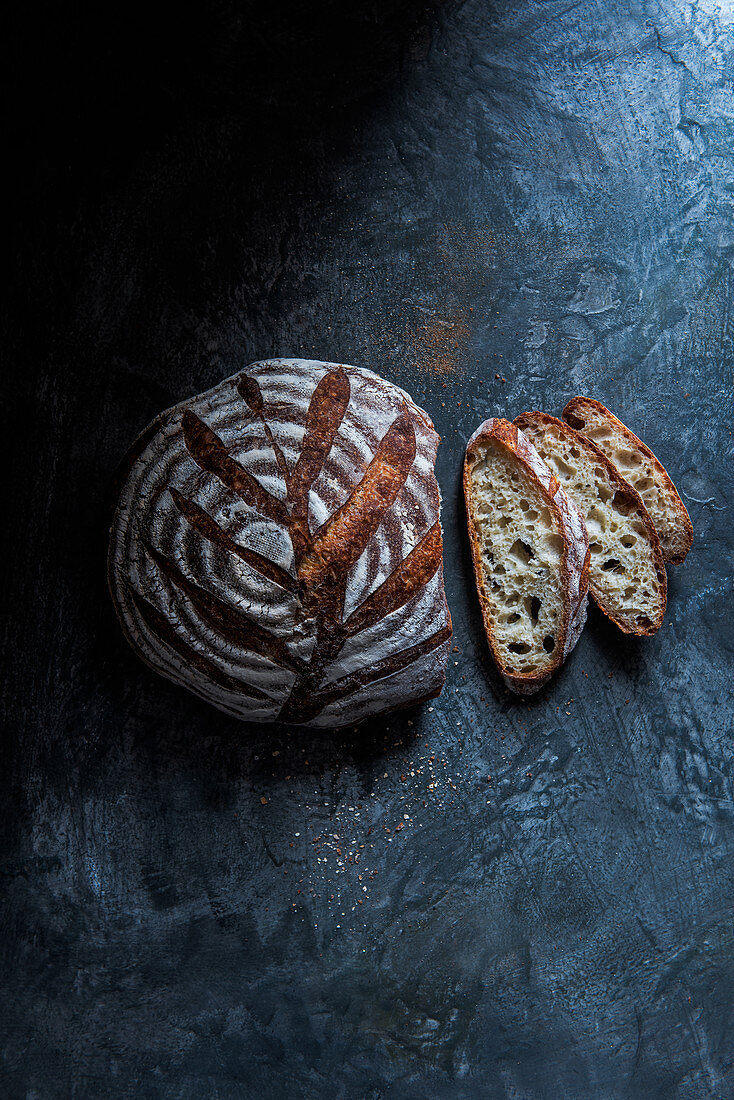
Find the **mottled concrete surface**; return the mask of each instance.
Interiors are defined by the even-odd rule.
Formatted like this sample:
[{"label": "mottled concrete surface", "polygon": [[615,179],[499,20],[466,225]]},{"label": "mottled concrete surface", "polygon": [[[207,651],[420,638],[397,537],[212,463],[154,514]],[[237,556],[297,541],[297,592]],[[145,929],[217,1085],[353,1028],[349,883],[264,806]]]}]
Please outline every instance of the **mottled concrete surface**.
[{"label": "mottled concrete surface", "polygon": [[[2,1097],[238,1097],[726,1100],[734,1095],[734,804],[732,788],[732,258],[734,254],[734,11],[729,0],[600,0],[361,5],[242,11],[225,1],[197,20],[174,10],[153,29],[143,8],[25,24],[10,42],[12,157],[5,171],[18,192],[7,225],[19,257],[6,302],[9,357],[3,384],[17,434],[6,449],[5,644],[2,758]],[[437,466],[444,497],[447,590],[456,629],[448,686],[433,707],[334,736],[241,726],[152,674],[127,649],[105,589],[104,561],[111,476],[128,443],[158,410],[209,386],[253,359],[278,354],[351,362],[385,373],[427,407],[443,437]],[[647,440],[677,479],[696,531],[686,565],[670,570],[669,613],[657,637],[625,640],[595,612],[563,673],[533,701],[515,700],[491,676],[472,590],[458,487],[464,440],[484,416],[558,409],[577,391],[601,398]]]}]

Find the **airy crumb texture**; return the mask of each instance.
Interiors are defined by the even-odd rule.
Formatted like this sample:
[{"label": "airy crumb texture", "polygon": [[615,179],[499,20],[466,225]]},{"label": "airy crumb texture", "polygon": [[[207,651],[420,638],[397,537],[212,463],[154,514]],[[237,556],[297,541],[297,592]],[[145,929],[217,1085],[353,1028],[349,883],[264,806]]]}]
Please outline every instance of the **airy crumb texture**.
[{"label": "airy crumb texture", "polygon": [[574,428],[597,445],[625,479],[633,486],[643,500],[660,538],[664,559],[674,564],[682,564],[692,544],[693,530],[689,515],[666,470],[650,449],[600,402],[578,395],[569,402],[563,412],[564,419]]},{"label": "airy crumb texture", "polygon": [[563,539],[558,523],[542,493],[524,469],[495,441],[490,441],[471,468],[474,518],[482,549],[484,586],[493,622],[495,643],[505,663],[518,673],[539,670],[551,664],[562,619],[561,570]]},{"label": "airy crumb texture", "polygon": [[[527,693],[538,689],[558,667],[577,638],[585,620],[588,556],[581,518],[558,486],[562,502],[574,519],[567,516],[540,479],[544,476],[549,486],[553,477],[533,450],[508,421],[487,421],[469,443],[465,462],[464,487],[477,586],[490,649],[505,681],[515,690]],[[570,540],[574,542],[572,555],[568,553]],[[526,459],[517,453],[527,451]]]},{"label": "airy crumb texture", "polygon": [[561,421],[542,413],[532,412],[518,417],[515,422],[527,437],[579,507],[587,526],[591,556],[590,589],[599,606],[624,632],[650,636],[661,626],[667,595],[666,575],[658,535],[639,495],[623,478],[595,444]]}]

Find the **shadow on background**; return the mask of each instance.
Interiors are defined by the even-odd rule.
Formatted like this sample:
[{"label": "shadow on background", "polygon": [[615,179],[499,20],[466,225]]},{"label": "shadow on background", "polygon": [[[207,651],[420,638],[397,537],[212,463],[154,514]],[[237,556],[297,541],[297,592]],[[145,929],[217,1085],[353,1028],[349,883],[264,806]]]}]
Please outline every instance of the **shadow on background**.
[{"label": "shadow on background", "polygon": [[[96,229],[97,204],[127,178],[130,202],[138,201],[143,222],[155,213],[155,233],[168,238],[161,274],[179,284],[191,279],[185,268],[187,258],[209,266],[204,275],[224,281],[234,271],[235,253],[227,254],[226,239],[249,228],[268,233],[262,210],[277,206],[285,192],[317,190],[318,168],[327,136],[336,143],[347,141],[410,59],[427,51],[431,18],[443,0],[383,0],[349,5],[334,1],[241,3],[224,0],[209,5],[132,5],[56,7],[42,17],[19,6],[7,36],[6,74],[10,86],[8,143],[17,169],[10,178],[19,188],[8,219],[26,281],[18,289],[32,289],[52,311],[67,304],[75,266],[85,260],[85,246]],[[163,160],[171,199],[152,212],[147,187]],[[185,157],[170,154],[176,143],[185,147]],[[61,232],[64,250],[56,255]]]},{"label": "shadow on background", "polygon": [[[410,64],[427,53],[440,0],[387,0],[352,5],[339,2],[236,4],[225,0],[193,9],[174,5],[56,8],[43,15],[17,7],[6,36],[10,100],[8,143],[14,158],[14,201],[6,208],[16,273],[6,302],[9,341],[17,368],[4,390],[25,428],[11,452],[10,509],[18,515],[10,562],[13,670],[7,679],[8,712],[20,740],[7,739],[2,753],[32,759],[38,772],[63,793],[69,767],[93,786],[104,778],[115,752],[184,761],[224,788],[280,744],[278,771],[331,767],[337,759],[369,760],[385,750],[384,722],[341,733],[313,731],[291,751],[293,731],[245,727],[156,678],[154,685],[121,636],[106,589],[107,499],[115,465],[134,436],[121,408],[108,406],[122,394],[140,417],[169,405],[169,391],[188,384],[171,349],[177,330],[164,330],[170,309],[207,310],[223,288],[245,285],[250,315],[276,261],[284,225],[295,234],[306,210],[323,202],[334,164]],[[25,781],[5,803],[18,830],[28,795]],[[161,363],[160,381],[137,373],[134,363]],[[113,371],[118,377],[112,390],[104,377]]]}]

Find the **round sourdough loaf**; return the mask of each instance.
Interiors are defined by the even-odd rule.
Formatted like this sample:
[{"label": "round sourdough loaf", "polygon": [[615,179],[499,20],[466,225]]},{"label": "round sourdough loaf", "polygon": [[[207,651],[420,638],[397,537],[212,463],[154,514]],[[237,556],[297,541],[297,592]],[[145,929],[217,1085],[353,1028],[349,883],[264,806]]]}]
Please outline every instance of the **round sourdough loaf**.
[{"label": "round sourdough loaf", "polygon": [[429,417],[402,390],[368,370],[314,361],[279,359],[254,364],[205,393],[162,413],[137,440],[123,465],[121,490],[109,540],[109,583],[118,616],[133,648],[157,671],[229,713],[246,720],[338,727],[438,695],[444,682],[452,624],[444,593],[439,489],[433,470],[439,438]]}]

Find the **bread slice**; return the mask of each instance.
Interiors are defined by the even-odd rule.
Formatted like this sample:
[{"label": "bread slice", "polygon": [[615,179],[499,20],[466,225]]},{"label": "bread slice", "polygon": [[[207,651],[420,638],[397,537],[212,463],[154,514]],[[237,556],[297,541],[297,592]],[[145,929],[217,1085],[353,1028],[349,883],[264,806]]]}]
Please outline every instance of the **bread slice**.
[{"label": "bread slice", "polygon": [[596,444],[641,497],[659,535],[664,559],[673,564],[683,563],[692,543],[693,529],[689,515],[668,473],[650,449],[600,402],[578,395],[566,405],[562,416],[570,425]]},{"label": "bread slice", "polygon": [[586,619],[589,566],[588,540],[581,515],[537,453],[512,423],[502,419],[486,420],[467,443],[463,479],[469,534],[477,589],[489,648],[505,683],[516,692],[529,694],[541,688],[558,668],[577,641]]},{"label": "bread slice", "polygon": [[659,537],[641,498],[596,445],[564,422],[541,412],[528,412],[516,418],[515,423],[527,437],[576,503],[585,519],[591,552],[590,589],[593,597],[608,617],[624,632],[639,635],[652,635],[661,626],[666,605],[667,581]]}]

